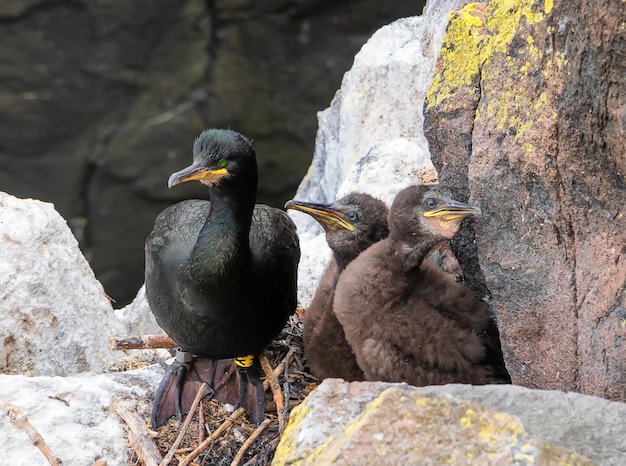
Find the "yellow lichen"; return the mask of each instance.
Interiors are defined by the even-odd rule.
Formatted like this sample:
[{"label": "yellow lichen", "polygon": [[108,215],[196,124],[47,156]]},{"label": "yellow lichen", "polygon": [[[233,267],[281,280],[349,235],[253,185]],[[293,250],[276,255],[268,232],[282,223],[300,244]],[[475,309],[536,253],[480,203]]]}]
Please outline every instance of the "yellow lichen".
[{"label": "yellow lichen", "polygon": [[[546,50],[538,45],[532,28],[526,35],[524,45],[518,44],[513,54],[509,47],[521,28],[544,22],[538,27],[548,29],[546,18],[553,8],[553,1],[498,0],[484,4],[473,3],[450,15],[450,21],[441,48],[438,69],[428,93],[426,103],[428,107],[440,105],[444,111],[455,102],[456,94],[480,78],[483,96],[487,96],[485,117],[494,120],[499,130],[513,131],[518,140],[543,120],[553,118],[553,114],[542,114],[541,109],[548,107],[548,95],[544,92],[535,100],[520,82],[532,82],[531,73],[542,72],[548,79],[555,69],[560,70],[567,62],[565,55],[558,51],[546,60]],[[490,89],[495,84],[510,91],[489,95]],[[522,140],[526,153],[534,150],[533,144]],[[504,60],[504,65],[491,66],[495,60]],[[482,117],[477,111],[476,119]]]},{"label": "yellow lichen", "polygon": [[553,6],[553,0],[545,0],[544,3],[544,12],[546,15],[551,13]]},{"label": "yellow lichen", "polygon": [[301,428],[300,424],[306,417],[310,411],[305,401],[291,411],[289,423],[285,429],[284,433],[278,446],[273,461],[272,465],[283,465],[288,463],[292,464],[296,454],[296,441],[297,437],[296,432]]},{"label": "yellow lichen", "polygon": [[466,427],[471,427],[472,423],[472,420],[475,414],[474,410],[470,408],[465,411],[465,415],[460,418],[459,422],[461,426]]},{"label": "yellow lichen", "polygon": [[457,11],[450,14],[450,21],[440,50],[441,66],[441,73],[436,73],[427,95],[427,105],[432,106],[440,104],[450,98],[459,88],[470,85],[479,70],[479,55],[480,45],[484,32],[484,20],[483,3],[472,3]]}]

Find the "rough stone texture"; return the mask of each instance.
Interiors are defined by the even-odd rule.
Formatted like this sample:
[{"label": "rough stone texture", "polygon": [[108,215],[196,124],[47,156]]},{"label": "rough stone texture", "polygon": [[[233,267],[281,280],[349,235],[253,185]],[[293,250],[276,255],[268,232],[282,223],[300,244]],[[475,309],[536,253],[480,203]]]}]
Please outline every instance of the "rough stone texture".
[{"label": "rough stone texture", "polygon": [[626,11],[620,1],[597,2],[490,2],[470,5],[452,16],[438,65],[438,79],[434,80],[427,101],[426,126],[435,165],[440,169],[441,179],[482,207],[485,215],[475,226],[478,257],[485,280],[479,275],[474,288],[491,294],[497,312],[506,362],[514,383],[535,387],[580,391],[617,400],[626,400],[626,354],[621,346],[626,334],[626,239],[624,157],[625,110],[623,106],[626,40],[621,27],[626,21]]},{"label": "rough stone texture", "polygon": [[167,205],[186,196],[205,196],[204,190],[188,186],[169,193],[165,184],[170,173],[189,164],[193,140],[206,126],[231,127],[254,139],[260,158],[260,199],[278,206],[293,194],[310,161],[316,127],[315,112],[327,105],[360,45],[379,27],[399,17],[420,14],[424,2],[403,0],[332,2],[325,0],[278,0],[269,2],[218,0],[92,0],[88,1],[4,0],[0,4],[0,187],[13,195],[52,201],[70,224],[101,282],[120,307],[130,301],[143,281],[143,243],[157,214]]},{"label": "rough stone texture", "polygon": [[[431,162],[427,144],[422,129],[424,100],[433,75],[434,65],[445,29],[448,12],[465,4],[460,0],[443,2],[431,2],[425,8],[422,16],[401,19],[377,31],[367,42],[355,57],[353,66],[344,76],[341,87],[327,110],[318,113],[319,127],[312,165],[296,194],[296,199],[320,202],[330,202],[354,189],[371,194],[390,204],[397,192],[410,184],[436,181],[437,177]],[[306,241],[317,235],[323,236],[321,227],[307,215],[289,212],[298,227],[303,252],[299,270],[299,293],[301,306],[308,306],[321,275],[320,258],[327,260],[330,256],[325,240],[317,239],[309,246]]]},{"label": "rough stone texture", "polygon": [[110,303],[89,265],[79,250],[77,242],[64,220],[54,209],[52,205],[33,200],[21,200],[0,191],[0,305],[0,372],[33,375],[68,375],[85,371],[103,372],[116,360],[107,340],[112,336],[124,333],[123,326],[116,320]]},{"label": "rough stone texture", "polygon": [[[151,406],[151,397],[164,373],[159,366],[151,366],[143,369],[116,374],[99,374],[88,373],[65,377],[27,377],[19,375],[0,375],[0,407],[4,408],[6,403],[19,409],[43,438],[53,453],[62,460],[64,466],[82,466],[91,465],[97,460],[101,459],[111,466],[129,465],[130,450],[128,444],[125,424],[116,412],[116,405],[121,404],[131,411],[135,411],[144,419],[148,417]],[[47,464],[43,456],[23,431],[16,428],[0,410],[0,449],[2,457],[1,463],[8,465],[42,465]]]},{"label": "rough stone texture", "polygon": [[[580,394],[535,390],[514,386],[485,386],[451,385],[416,388],[401,384],[362,382],[348,383],[338,379],[326,379],[292,414],[290,421],[276,453],[273,464],[417,464],[446,464],[446,460],[452,459],[452,464],[583,464],[622,465],[626,459],[626,427],[622,421],[626,411],[626,405]],[[564,449],[577,454],[564,456]]]},{"label": "rough stone texture", "polygon": [[114,311],[116,317],[125,327],[127,335],[138,335],[164,333],[160,327],[151,311],[146,297],[144,284],[139,290],[134,300],[128,305],[123,308]]}]

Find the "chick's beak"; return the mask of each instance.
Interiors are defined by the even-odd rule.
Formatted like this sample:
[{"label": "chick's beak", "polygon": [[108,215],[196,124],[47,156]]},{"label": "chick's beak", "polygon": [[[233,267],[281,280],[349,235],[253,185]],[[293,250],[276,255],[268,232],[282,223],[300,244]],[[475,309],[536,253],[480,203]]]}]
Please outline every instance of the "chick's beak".
[{"label": "chick's beak", "polygon": [[327,231],[331,231],[341,229],[352,231],[356,229],[354,225],[344,218],[341,213],[332,209],[329,204],[312,203],[294,200],[290,200],[285,204],[285,208],[300,211],[310,215]]},{"label": "chick's beak", "polygon": [[482,215],[481,209],[477,206],[476,206],[458,201],[449,199],[442,205],[432,210],[426,211],[422,214],[426,217],[439,217],[444,220],[447,221],[473,216],[478,216]]}]

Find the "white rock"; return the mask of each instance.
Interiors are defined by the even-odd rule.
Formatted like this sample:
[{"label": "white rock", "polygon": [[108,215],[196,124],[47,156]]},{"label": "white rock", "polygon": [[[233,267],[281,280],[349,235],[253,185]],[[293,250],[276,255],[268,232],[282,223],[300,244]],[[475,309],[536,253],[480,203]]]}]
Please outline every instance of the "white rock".
[{"label": "white rock", "polygon": [[145,292],[145,284],[139,290],[136,296],[132,302],[123,308],[114,311],[116,316],[120,322],[124,324],[128,335],[138,335],[164,333],[156,321],[150,309]]},{"label": "white rock", "polygon": [[12,424],[1,409],[4,403],[17,407],[44,440],[54,455],[60,458],[65,466],[88,466],[98,459],[106,460],[109,466],[128,464],[129,451],[124,423],[114,409],[115,403],[124,403],[131,409],[138,409],[145,417],[151,406],[151,396],[164,373],[159,366],[150,366],[143,369],[121,373],[98,374],[86,373],[65,377],[28,377],[20,375],[0,375],[0,465],[42,465],[47,464],[42,454],[32,443],[25,433]]},{"label": "white rock", "polygon": [[[353,66],[344,76],[340,90],[336,94],[329,108],[318,113],[318,129],[315,152],[310,170],[298,189],[295,198],[304,201],[331,202],[351,191],[362,191],[378,197],[389,205],[399,190],[411,184],[419,184],[424,173],[434,173],[423,128],[423,108],[426,94],[433,77],[434,69],[450,12],[463,6],[468,1],[458,0],[428,2],[422,16],[400,19],[380,29],[372,36],[355,57]],[[323,233],[317,223],[308,216],[294,213],[292,217],[297,224],[303,250],[299,275],[299,292],[301,305],[307,306],[321,276],[313,276],[307,272],[317,267],[308,261],[318,259],[316,253],[306,251],[311,238]],[[319,249],[319,242],[309,244]]]},{"label": "white rock", "polygon": [[65,221],[54,209],[53,205],[34,200],[22,200],[0,192],[0,315],[0,371],[33,375],[68,375],[84,371],[104,372],[116,359],[109,346],[109,337],[124,333],[123,326],[115,319],[112,307],[101,286],[81,252],[75,239]]},{"label": "white rock", "polygon": [[436,170],[432,164],[425,137],[411,139],[401,138],[386,141],[373,145],[365,155],[354,162],[341,185],[335,197],[340,198],[354,191],[365,192],[380,199],[390,206],[397,193],[409,185],[422,183],[425,175],[436,179]]},{"label": "white rock", "polygon": [[298,293],[298,300],[299,306],[308,307],[315,293],[315,287],[309,284],[318,282],[329,261],[331,256],[331,252],[326,242],[324,233],[301,243],[301,258],[298,273],[298,280],[299,284]]}]

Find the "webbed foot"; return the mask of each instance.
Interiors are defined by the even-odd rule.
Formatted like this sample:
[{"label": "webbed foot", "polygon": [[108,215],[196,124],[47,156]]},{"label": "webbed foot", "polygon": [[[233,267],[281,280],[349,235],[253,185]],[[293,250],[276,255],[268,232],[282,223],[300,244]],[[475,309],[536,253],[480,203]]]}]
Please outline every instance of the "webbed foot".
[{"label": "webbed foot", "polygon": [[258,363],[255,358],[254,363],[248,367],[242,367],[238,365],[237,370],[239,390],[239,398],[234,408],[243,407],[254,424],[258,425],[264,420],[264,392],[263,383],[260,378]]},{"label": "webbed foot", "polygon": [[184,414],[189,411],[197,393],[203,383],[207,383],[208,393],[208,399],[215,398],[225,403],[235,404],[238,398],[238,392],[235,366],[231,359],[217,360],[193,357],[191,353],[177,349],[175,362],[168,366],[161,382],[155,394],[151,418],[153,428],[160,426],[170,417],[176,414],[181,421]]}]

